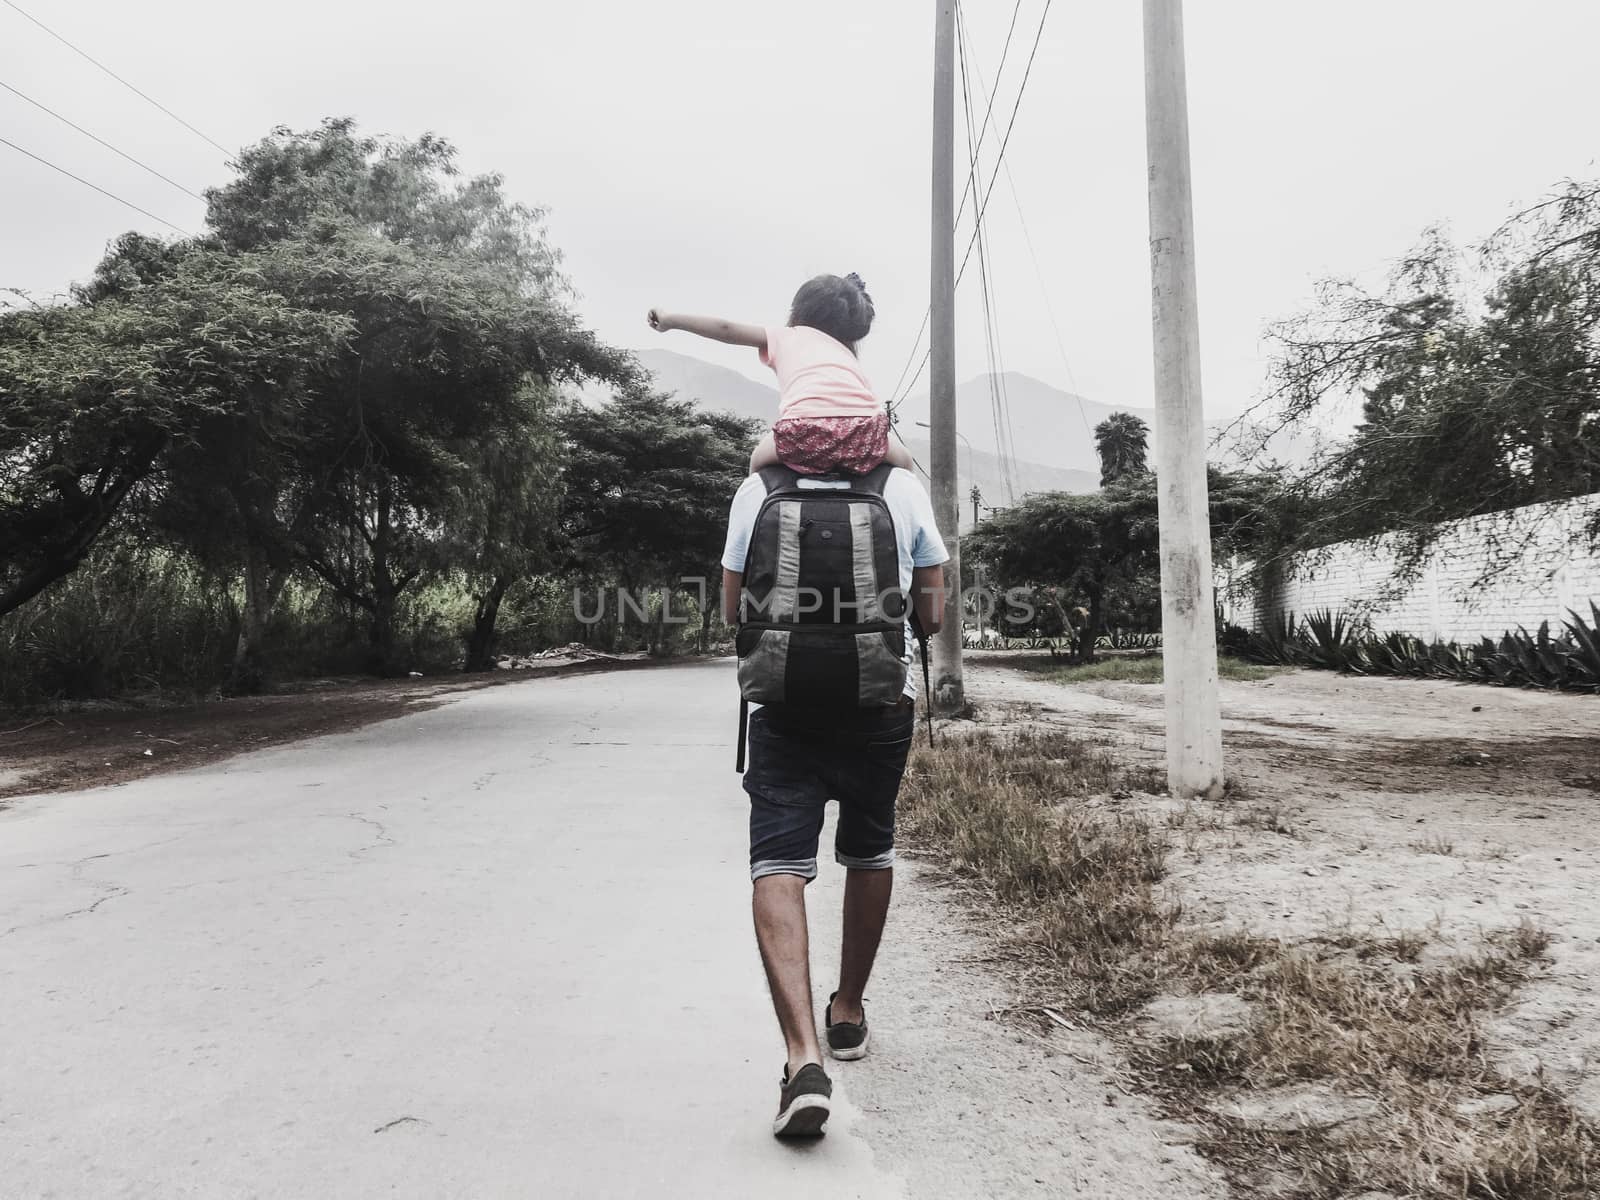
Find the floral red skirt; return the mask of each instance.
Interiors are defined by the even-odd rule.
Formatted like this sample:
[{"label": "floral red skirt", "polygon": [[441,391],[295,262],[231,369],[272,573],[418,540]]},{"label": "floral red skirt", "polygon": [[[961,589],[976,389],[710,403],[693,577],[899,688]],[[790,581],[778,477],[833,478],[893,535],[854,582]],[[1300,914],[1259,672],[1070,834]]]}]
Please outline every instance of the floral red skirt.
[{"label": "floral red skirt", "polygon": [[777,455],[781,462],[798,473],[811,475],[838,472],[858,475],[867,473],[882,463],[888,453],[889,416],[885,410],[871,416],[825,417],[812,418],[800,417],[778,419],[773,429]]}]

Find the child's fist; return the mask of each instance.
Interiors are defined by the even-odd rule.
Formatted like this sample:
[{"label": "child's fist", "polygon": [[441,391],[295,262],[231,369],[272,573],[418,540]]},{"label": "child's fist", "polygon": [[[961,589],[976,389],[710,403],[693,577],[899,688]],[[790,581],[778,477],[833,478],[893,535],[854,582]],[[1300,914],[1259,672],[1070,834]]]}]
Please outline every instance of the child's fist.
[{"label": "child's fist", "polygon": [[647,315],[647,319],[651,328],[657,331],[663,331],[669,328],[666,318],[666,314],[658,308],[652,308]]}]

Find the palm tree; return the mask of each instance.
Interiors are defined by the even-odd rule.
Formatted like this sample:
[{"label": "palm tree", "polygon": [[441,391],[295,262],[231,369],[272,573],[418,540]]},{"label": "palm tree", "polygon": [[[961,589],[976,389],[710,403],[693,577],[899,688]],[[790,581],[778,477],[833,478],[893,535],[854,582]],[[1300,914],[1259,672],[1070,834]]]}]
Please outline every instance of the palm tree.
[{"label": "palm tree", "polygon": [[1148,471],[1147,459],[1149,428],[1142,419],[1125,412],[1118,412],[1111,415],[1096,426],[1094,432],[1097,453],[1101,464],[1101,484],[1102,488],[1127,475],[1140,474]]}]

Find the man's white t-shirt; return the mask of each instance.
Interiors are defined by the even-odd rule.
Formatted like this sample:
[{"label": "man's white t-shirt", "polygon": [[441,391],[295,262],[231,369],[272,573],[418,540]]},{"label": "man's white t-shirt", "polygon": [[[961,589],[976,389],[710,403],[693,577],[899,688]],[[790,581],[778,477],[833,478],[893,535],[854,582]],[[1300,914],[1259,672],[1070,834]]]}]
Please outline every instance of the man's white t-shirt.
[{"label": "man's white t-shirt", "polygon": [[[884,487],[884,498],[895,527],[901,588],[910,595],[914,568],[940,566],[950,557],[938,531],[929,495],[910,471],[897,468],[890,473]],[[732,501],[722,565],[726,570],[743,573],[756,519],[768,490],[758,475],[751,475],[743,483]],[[846,489],[849,483],[801,478],[798,486],[804,489]],[[909,667],[915,644],[908,621],[906,637],[907,661]],[[907,670],[906,695],[916,695],[915,671]]]}]

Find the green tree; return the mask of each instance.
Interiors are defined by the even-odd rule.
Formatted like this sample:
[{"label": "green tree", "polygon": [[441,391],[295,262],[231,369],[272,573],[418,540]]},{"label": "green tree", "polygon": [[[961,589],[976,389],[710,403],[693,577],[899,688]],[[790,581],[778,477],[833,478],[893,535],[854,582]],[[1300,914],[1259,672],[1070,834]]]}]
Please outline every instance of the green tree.
[{"label": "green tree", "polygon": [[1235,556],[1257,560],[1277,547],[1293,541],[1306,518],[1300,494],[1282,470],[1261,472],[1225,470],[1214,465],[1208,468],[1208,508],[1214,562]]},{"label": "green tree", "polygon": [[472,257],[500,271],[522,291],[552,295],[570,290],[559,271],[559,254],[547,243],[543,209],[508,201],[498,173],[461,178],[454,145],[432,133],[410,141],[361,135],[351,118],[332,118],[310,132],[280,127],[238,156],[236,179],[224,187],[208,190],[208,226],[223,247],[248,251],[300,237],[329,223],[351,225],[387,240]]},{"label": "green tree", "polygon": [[1148,472],[1147,460],[1149,432],[1147,424],[1141,419],[1123,411],[1112,414],[1096,426],[1094,432],[1097,453],[1101,466],[1101,488],[1105,487],[1128,475]]},{"label": "green tree", "polygon": [[284,286],[313,307],[347,316],[357,329],[350,349],[313,383],[309,421],[292,432],[291,453],[266,453],[254,430],[240,430],[240,453],[254,458],[250,489],[227,488],[262,567],[265,614],[289,565],[303,566],[369,617],[374,666],[395,670],[394,621],[401,595],[417,582],[458,565],[448,556],[469,545],[479,611],[469,656],[481,666],[508,578],[502,569],[483,571],[485,548],[505,544],[506,513],[533,514],[526,482],[507,466],[515,459],[534,470],[535,447],[549,444],[549,405],[525,403],[526,386],[586,378],[625,382],[634,372],[628,357],[601,345],[574,317],[538,211],[506,201],[498,176],[459,179],[451,145],[431,136],[410,143],[359,137],[349,121],[331,121],[309,134],[280,130],[241,155],[239,179],[210,193],[209,221],[221,243],[238,252],[313,260],[280,276]]},{"label": "green tree", "polygon": [[279,130],[241,155],[235,180],[209,192],[208,236],[172,244],[133,234],[121,238],[69,304],[0,316],[0,612],[25,602],[77,564],[103,530],[136,507],[145,529],[185,548],[223,579],[243,577],[245,598],[235,656],[236,680],[260,678],[262,640],[276,600],[291,573],[307,574],[367,616],[374,666],[396,668],[396,616],[403,596],[420,581],[440,574],[470,581],[479,602],[469,657],[480,666],[488,655],[500,600],[516,578],[547,563],[560,509],[556,389],[582,379],[630,387],[638,371],[628,356],[602,344],[577,319],[539,210],[509,202],[498,176],[461,177],[450,144],[431,136],[407,142],[359,136],[350,121],[331,121],[309,134]]},{"label": "green tree", "polygon": [[0,613],[14,609],[75,568],[136,490],[170,486],[163,474],[171,448],[194,441],[207,421],[228,418],[267,393],[295,387],[339,353],[352,331],[347,319],[300,305],[262,285],[251,266],[214,255],[191,256],[97,303],[18,311],[0,318]]},{"label": "green tree", "polygon": [[[1374,534],[1398,533],[1402,573],[1419,565],[1442,522],[1600,491],[1600,184],[1573,184],[1504,225],[1475,260],[1489,271],[1488,283],[1471,283],[1464,256],[1432,230],[1376,293],[1348,281],[1325,281],[1311,310],[1275,326],[1271,403],[1279,426],[1314,420],[1356,398],[1362,418],[1352,434],[1291,483],[1304,519],[1281,553]],[[1520,545],[1490,549],[1499,566],[1515,560]]]},{"label": "green tree", "polygon": [[1153,476],[1133,475],[1093,494],[1047,493],[1032,496],[987,518],[965,539],[964,548],[987,565],[1009,586],[1037,585],[1074,599],[1081,597],[1088,614],[1078,653],[1083,662],[1093,660],[1096,636],[1104,629],[1108,603],[1147,584],[1157,570],[1159,539]]},{"label": "green tree", "polygon": [[600,408],[574,404],[564,412],[561,424],[567,455],[561,523],[569,571],[632,589],[652,583],[670,592],[686,578],[699,581],[703,635],[711,619],[729,503],[746,476],[749,456],[759,433],[758,424],[632,386]]},{"label": "green tree", "polygon": [[483,430],[460,449],[468,469],[458,474],[443,529],[457,544],[442,549],[446,560],[457,565],[467,579],[477,603],[464,666],[469,671],[484,671],[491,666],[498,618],[504,597],[515,584],[551,567],[557,553],[558,521],[564,487],[561,477],[563,450],[550,413],[555,402],[549,387],[529,382],[518,395],[516,409],[500,430]]},{"label": "green tree", "polygon": [[[1129,474],[1095,494],[1043,493],[988,517],[968,536],[963,546],[1010,586],[1028,587],[1057,607],[1062,627],[1074,624],[1068,609],[1079,604],[1088,611],[1078,652],[1085,661],[1093,660],[1095,639],[1115,620],[1159,619],[1159,534],[1155,475],[1142,472]],[[1294,510],[1281,502],[1282,484],[1276,474],[1209,470],[1209,509],[1214,555],[1251,554],[1284,535],[1278,524],[1295,521]]]},{"label": "green tree", "polygon": [[98,263],[90,280],[71,289],[73,297],[78,303],[86,305],[109,299],[125,299],[168,277],[188,255],[201,248],[197,241],[168,241],[137,232],[128,232],[114,240],[103,259]]},{"label": "green tree", "polygon": [[1521,475],[1527,494],[1543,499],[1600,492],[1600,286],[1600,263],[1582,263],[1547,257],[1524,263],[1502,275],[1487,298],[1487,311],[1481,323],[1482,370],[1491,403],[1497,403],[1505,415],[1505,434],[1513,448],[1509,465]]},{"label": "green tree", "polygon": [[[469,259],[397,244],[361,233],[347,233],[325,244],[309,303],[350,316],[358,329],[349,349],[313,386],[320,428],[314,441],[315,491],[310,493],[310,517],[291,533],[299,558],[333,590],[369,615],[374,666],[394,670],[394,622],[400,597],[412,585],[453,565],[442,551],[467,539],[493,540],[484,530],[444,532],[446,519],[487,519],[501,503],[483,491],[495,481],[521,486],[503,473],[484,473],[466,490],[460,481],[484,462],[483,438],[506,437],[518,421],[539,420],[544,409],[524,402],[527,380],[552,382],[573,378],[589,363],[608,370],[621,358],[599,346],[565,309],[507,287],[502,275]],[[458,502],[464,493],[482,501],[469,509]]]}]

